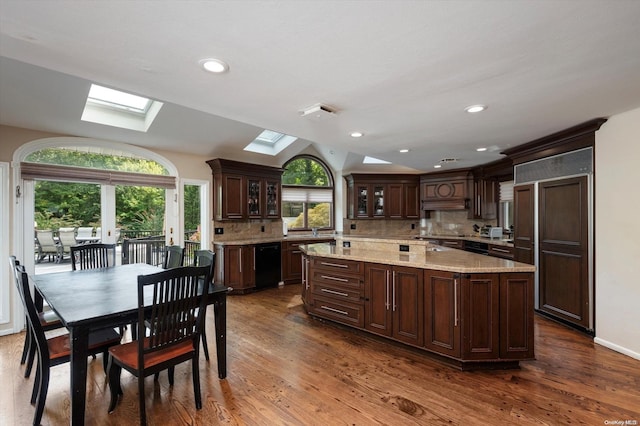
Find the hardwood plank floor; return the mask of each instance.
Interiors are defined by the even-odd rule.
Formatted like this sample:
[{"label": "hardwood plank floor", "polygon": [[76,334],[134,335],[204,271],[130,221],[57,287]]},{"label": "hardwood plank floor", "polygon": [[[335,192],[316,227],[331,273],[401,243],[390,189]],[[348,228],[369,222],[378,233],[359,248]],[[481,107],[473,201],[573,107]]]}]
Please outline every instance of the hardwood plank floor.
[{"label": "hardwood plank floor", "polygon": [[[595,344],[589,337],[543,318],[536,317],[536,361],[522,361],[520,370],[461,372],[417,351],[383,341],[366,334],[313,319],[304,312],[299,295],[300,285],[292,285],[241,296],[230,296],[228,302],[228,378],[222,381],[218,380],[215,358],[208,364],[202,355],[201,368],[203,410],[195,410],[189,364],[176,368],[175,385],[171,389],[165,373],[156,384],[151,377],[146,379],[147,411],[149,425],[330,425],[547,424],[575,424],[604,425],[606,421],[632,421],[626,425],[640,424],[640,362]],[[24,334],[0,337],[0,425],[31,425],[34,408],[28,403],[34,378],[23,379],[24,366],[18,365]],[[89,361],[86,425],[135,425],[138,420],[137,381],[126,372],[121,373],[124,396],[113,414],[107,414],[109,395],[100,357]],[[42,425],[64,425],[69,423],[69,365],[53,367],[49,392]],[[206,318],[210,353],[215,357],[212,311]]]}]

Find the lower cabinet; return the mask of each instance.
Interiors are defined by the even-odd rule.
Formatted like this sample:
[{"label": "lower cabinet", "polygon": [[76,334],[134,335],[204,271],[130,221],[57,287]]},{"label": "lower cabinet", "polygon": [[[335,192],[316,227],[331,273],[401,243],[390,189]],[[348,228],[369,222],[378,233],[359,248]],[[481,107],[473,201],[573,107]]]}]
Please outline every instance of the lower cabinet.
[{"label": "lower cabinet", "polygon": [[310,288],[308,276],[309,276],[309,259],[307,255],[301,253],[301,285],[302,283],[301,296],[302,300],[305,306],[311,302],[310,297]]},{"label": "lower cabinet", "polygon": [[516,366],[519,360],[534,359],[533,301],[533,273],[506,273],[466,274],[330,258],[318,258],[311,256],[307,263],[302,262],[303,274],[303,297],[308,313],[349,325],[451,358],[464,368],[491,368],[501,365]]},{"label": "lower cabinet", "polygon": [[422,320],[423,304],[421,303],[423,288],[423,269],[368,263],[365,266],[365,328],[371,332],[389,337],[402,342],[417,346],[422,345],[423,339]]},{"label": "lower cabinet", "polygon": [[241,245],[237,246],[227,245],[216,245],[216,261],[218,264],[216,268],[216,281],[223,284],[227,287],[232,287],[234,292],[241,292],[246,291],[255,287],[254,251],[256,246],[250,245]]},{"label": "lower cabinet", "polygon": [[363,262],[338,259],[329,259],[312,257],[310,260],[307,279],[309,283],[309,290],[307,308],[310,313],[338,322],[364,329],[363,281],[364,275]]}]

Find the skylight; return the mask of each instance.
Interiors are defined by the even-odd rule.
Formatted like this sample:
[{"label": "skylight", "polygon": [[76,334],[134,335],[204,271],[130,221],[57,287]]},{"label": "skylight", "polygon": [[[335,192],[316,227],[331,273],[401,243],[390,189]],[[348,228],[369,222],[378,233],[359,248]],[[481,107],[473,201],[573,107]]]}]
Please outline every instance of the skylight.
[{"label": "skylight", "polygon": [[383,160],[368,156],[365,156],[363,160],[363,164],[391,164],[391,162],[384,160]]},{"label": "skylight", "polygon": [[270,130],[264,130],[249,144],[243,150],[259,153],[266,154],[274,156],[278,154],[296,140],[297,140],[297,137],[292,136]]},{"label": "skylight", "polygon": [[163,104],[148,98],[92,84],[90,89],[82,116],[82,120],[100,124],[146,132],[158,113]]}]

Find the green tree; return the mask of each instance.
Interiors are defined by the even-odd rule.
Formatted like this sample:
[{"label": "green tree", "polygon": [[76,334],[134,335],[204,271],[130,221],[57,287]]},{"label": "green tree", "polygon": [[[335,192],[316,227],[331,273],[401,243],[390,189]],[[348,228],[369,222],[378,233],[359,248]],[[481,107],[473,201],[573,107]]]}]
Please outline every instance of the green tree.
[{"label": "green tree", "polygon": [[[321,228],[330,226],[330,213],[331,211],[329,203],[318,203],[307,211],[308,219],[308,228]],[[299,214],[295,220],[288,225],[292,229],[304,227],[304,212]]]},{"label": "green tree", "polygon": [[35,219],[40,229],[51,228],[56,229],[61,226],[94,226],[100,222],[101,207],[100,198],[100,186],[96,184],[72,183],[63,182],[35,181]]},{"label": "green tree", "polygon": [[282,176],[282,185],[298,185],[319,186],[323,187],[330,186],[330,181],[326,170],[319,162],[307,157],[300,157],[288,163]]}]

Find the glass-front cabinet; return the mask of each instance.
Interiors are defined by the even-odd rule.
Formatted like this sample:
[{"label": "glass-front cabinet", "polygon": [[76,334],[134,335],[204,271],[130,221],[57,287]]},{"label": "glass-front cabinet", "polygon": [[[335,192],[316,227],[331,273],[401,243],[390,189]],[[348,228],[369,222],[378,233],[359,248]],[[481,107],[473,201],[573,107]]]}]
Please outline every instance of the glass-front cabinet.
[{"label": "glass-front cabinet", "polygon": [[248,199],[248,207],[247,211],[249,217],[261,217],[261,181],[256,179],[249,178],[247,181],[248,191],[247,189]]},{"label": "glass-front cabinet", "polygon": [[357,198],[356,203],[357,206],[356,217],[368,217],[369,213],[368,194],[369,194],[368,185],[359,185],[356,189]]},{"label": "glass-front cabinet", "polygon": [[372,219],[408,219],[419,218],[418,204],[419,200],[419,175],[354,174],[345,176],[348,188],[348,198],[347,215],[349,219],[367,218]]},{"label": "glass-front cabinet", "polygon": [[381,185],[373,185],[373,209],[372,216],[377,217],[384,217],[385,215],[384,202],[384,198],[385,186]]},{"label": "glass-front cabinet", "polygon": [[280,181],[274,180],[266,180],[265,183],[266,187],[265,194],[266,199],[265,206],[266,210],[265,212],[265,216],[271,218],[280,218],[280,191],[281,185]]}]

